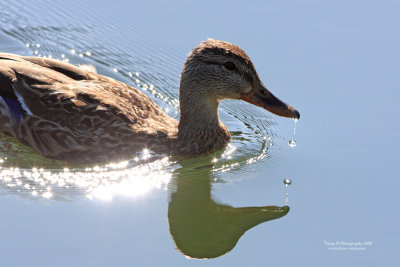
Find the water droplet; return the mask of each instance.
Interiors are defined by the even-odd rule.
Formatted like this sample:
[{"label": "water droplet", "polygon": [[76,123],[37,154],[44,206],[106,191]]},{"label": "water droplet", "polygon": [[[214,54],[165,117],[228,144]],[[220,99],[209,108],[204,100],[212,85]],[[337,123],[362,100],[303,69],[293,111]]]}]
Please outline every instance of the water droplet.
[{"label": "water droplet", "polygon": [[290,186],[292,182],[291,179],[287,178],[285,178],[284,181],[283,181],[286,186]]},{"label": "water droplet", "polygon": [[295,147],[296,145],[296,141],[293,139],[291,139],[288,143],[290,147]]},{"label": "water droplet", "polygon": [[117,68],[113,68],[114,73],[115,72],[118,72],[118,69]]},{"label": "water droplet", "polygon": [[[292,138],[288,143],[290,147],[295,147],[296,145],[296,141]],[[297,134],[296,133],[296,122],[299,120],[295,119],[294,118],[294,122],[293,135]]]},{"label": "water droplet", "polygon": [[88,51],[84,53],[88,56],[91,56],[91,52],[89,51]]},{"label": "water droplet", "polygon": [[75,49],[71,49],[70,52],[71,54],[75,54],[76,52],[76,50]]}]

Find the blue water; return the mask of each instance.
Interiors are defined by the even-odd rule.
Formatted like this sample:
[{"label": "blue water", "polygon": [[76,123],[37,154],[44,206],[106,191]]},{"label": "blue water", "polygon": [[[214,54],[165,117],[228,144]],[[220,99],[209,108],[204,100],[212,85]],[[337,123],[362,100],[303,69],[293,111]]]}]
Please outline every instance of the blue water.
[{"label": "blue water", "polygon": [[[157,183],[136,194],[121,194],[113,190],[103,199],[86,197],[90,187],[54,189],[51,197],[34,196],[31,189],[18,191],[3,180],[0,193],[0,254],[2,266],[179,266],[203,265],[220,266],[400,266],[398,255],[399,217],[397,209],[399,181],[398,177],[399,125],[397,117],[399,111],[400,58],[398,33],[400,4],[394,1],[319,1],[259,2],[205,1],[193,3],[178,1],[148,1],[127,3],[123,1],[98,1],[90,3],[81,1],[1,1],[0,6],[0,50],[4,52],[67,59],[72,63],[93,64],[101,74],[108,75],[141,88],[153,84],[156,91],[144,90],[176,119],[176,102],[180,70],[189,51],[201,41],[209,37],[232,42],[242,47],[250,56],[262,80],[274,94],[300,111],[301,119],[293,136],[293,122],[248,105],[228,101],[221,106],[221,118],[231,131],[236,132],[238,137],[231,143],[236,148],[231,162],[240,164],[220,171],[205,167],[211,160],[202,158],[199,162],[171,163],[162,168],[171,180]],[[287,192],[290,211],[285,217],[260,224],[245,233],[230,252],[215,259],[203,260],[189,259],[176,249],[170,230],[168,212],[172,210],[172,199],[178,199],[180,189],[195,186],[218,206],[249,207],[274,205],[284,206]],[[198,206],[187,215],[200,214],[205,206]],[[287,142],[293,137],[297,142],[296,148],[290,148]],[[283,178],[291,178],[292,186],[284,187]],[[264,141],[263,136],[271,137],[272,147]]]}]

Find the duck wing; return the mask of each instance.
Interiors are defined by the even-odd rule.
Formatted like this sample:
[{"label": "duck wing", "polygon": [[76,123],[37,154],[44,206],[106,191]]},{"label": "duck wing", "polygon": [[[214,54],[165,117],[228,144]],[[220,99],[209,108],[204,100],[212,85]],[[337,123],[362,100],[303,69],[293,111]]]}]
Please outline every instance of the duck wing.
[{"label": "duck wing", "polygon": [[96,154],[95,146],[101,145],[106,149],[117,149],[117,147],[129,147],[128,143],[139,148],[144,146],[146,142],[156,138],[160,143],[160,137],[167,137],[171,124],[176,124],[175,120],[166,115],[151,99],[136,89],[113,79],[87,71],[57,60],[29,57],[21,57],[10,54],[0,54],[0,121],[0,130],[14,136],[23,142],[27,143],[46,156],[54,158],[67,158],[78,151],[94,152],[86,154]]},{"label": "duck wing", "polygon": [[[90,74],[72,65],[54,60],[48,59],[26,57],[26,59],[18,56],[0,54],[0,95],[19,102],[23,110],[24,114],[35,115],[67,126],[71,120],[71,116],[78,115],[82,115],[89,112],[91,116],[99,115],[107,110],[115,114],[117,119],[128,122],[132,122],[124,115],[123,108],[120,104],[120,100],[110,88],[121,86],[115,80],[109,79],[105,80],[95,73]],[[100,111],[93,115],[94,110]]]}]

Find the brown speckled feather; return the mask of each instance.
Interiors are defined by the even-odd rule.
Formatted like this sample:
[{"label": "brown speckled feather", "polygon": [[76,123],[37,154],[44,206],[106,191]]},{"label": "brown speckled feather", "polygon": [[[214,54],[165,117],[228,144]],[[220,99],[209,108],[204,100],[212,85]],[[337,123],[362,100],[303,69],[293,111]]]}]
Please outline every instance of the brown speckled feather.
[{"label": "brown speckled feather", "polygon": [[95,73],[86,72],[69,64],[50,59],[19,57],[14,55],[0,54],[0,87],[5,96],[12,96],[17,99],[16,94],[20,95],[31,114],[25,114],[22,124],[14,125],[4,123],[0,126],[2,131],[7,133],[28,144],[47,157],[64,160],[94,162],[126,157],[146,148],[156,151],[168,152],[171,137],[176,134],[177,121],[167,115],[148,97],[136,89],[113,79],[99,75]]}]

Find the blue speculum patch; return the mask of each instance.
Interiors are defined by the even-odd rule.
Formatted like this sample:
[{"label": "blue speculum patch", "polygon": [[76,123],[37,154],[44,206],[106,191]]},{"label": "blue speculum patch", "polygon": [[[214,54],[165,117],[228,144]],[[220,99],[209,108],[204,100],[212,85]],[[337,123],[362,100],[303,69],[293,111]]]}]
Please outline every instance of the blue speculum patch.
[{"label": "blue speculum patch", "polygon": [[4,101],[7,105],[8,107],[13,120],[17,123],[21,122],[22,118],[22,112],[21,108],[20,103],[16,101],[3,96],[0,96]]}]

